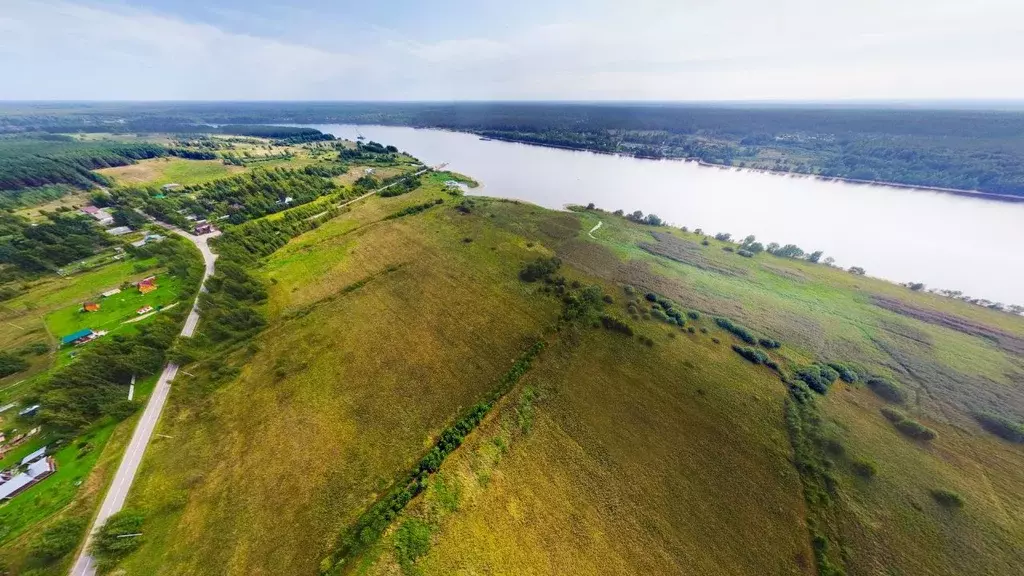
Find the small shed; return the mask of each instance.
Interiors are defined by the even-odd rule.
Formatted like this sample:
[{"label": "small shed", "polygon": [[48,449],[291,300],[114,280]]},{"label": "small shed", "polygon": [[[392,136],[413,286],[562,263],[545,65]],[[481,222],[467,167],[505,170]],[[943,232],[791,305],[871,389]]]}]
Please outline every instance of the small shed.
[{"label": "small shed", "polygon": [[178,183],[169,183],[162,186],[161,185],[161,190],[166,192],[168,191],[172,191],[182,187],[182,185]]},{"label": "small shed", "polygon": [[132,232],[132,229],[126,226],[120,226],[112,228],[107,230],[107,233],[115,236],[119,236],[127,234]]},{"label": "small shed", "polygon": [[137,315],[143,315],[153,311],[153,307],[149,305],[147,305],[140,308],[136,311]]},{"label": "small shed", "polygon": [[118,288],[113,288],[102,293],[101,295],[105,298],[113,296],[120,293],[122,289]]}]

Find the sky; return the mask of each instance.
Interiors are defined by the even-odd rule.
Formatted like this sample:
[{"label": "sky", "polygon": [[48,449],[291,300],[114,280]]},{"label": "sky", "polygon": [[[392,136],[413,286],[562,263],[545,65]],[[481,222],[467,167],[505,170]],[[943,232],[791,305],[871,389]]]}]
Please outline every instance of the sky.
[{"label": "sky", "polygon": [[0,100],[623,100],[692,101],[951,100],[1024,99],[1024,2],[1013,0],[683,0],[656,2],[644,0],[509,0],[359,1],[306,0],[292,3],[267,0],[0,0]]}]

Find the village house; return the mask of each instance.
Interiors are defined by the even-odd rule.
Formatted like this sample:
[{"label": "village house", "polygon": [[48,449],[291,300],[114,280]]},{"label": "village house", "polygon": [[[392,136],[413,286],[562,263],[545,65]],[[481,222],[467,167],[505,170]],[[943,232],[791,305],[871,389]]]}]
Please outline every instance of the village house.
[{"label": "village house", "polygon": [[86,206],[79,210],[81,212],[92,217],[104,226],[109,226],[114,224],[114,218],[110,213],[103,209],[98,208],[94,206]]},{"label": "village house", "polygon": [[155,283],[155,277],[150,277],[140,281],[137,285],[138,289],[141,294],[147,294],[157,289],[158,287]]},{"label": "village house", "polygon": [[211,233],[215,231],[215,229],[211,223],[203,221],[205,222],[195,224],[194,231],[196,235],[201,235]]},{"label": "village house", "polygon": [[83,311],[88,312],[95,312],[99,311],[101,307],[99,303],[93,302],[85,302],[82,307]]},{"label": "village house", "polygon": [[82,329],[66,336],[62,337],[61,342],[62,346],[67,344],[80,345],[89,342],[106,334],[106,331],[94,331],[90,329]]},{"label": "village house", "polygon": [[117,227],[111,228],[106,231],[109,234],[116,236],[121,236],[132,232],[132,229],[126,226],[119,226]]},{"label": "village house", "polygon": [[23,472],[16,474],[6,471],[0,474],[0,501],[9,500],[27,489],[51,475],[56,471],[56,461],[51,457],[46,456],[46,448],[45,446],[22,459],[20,466],[26,468]]}]

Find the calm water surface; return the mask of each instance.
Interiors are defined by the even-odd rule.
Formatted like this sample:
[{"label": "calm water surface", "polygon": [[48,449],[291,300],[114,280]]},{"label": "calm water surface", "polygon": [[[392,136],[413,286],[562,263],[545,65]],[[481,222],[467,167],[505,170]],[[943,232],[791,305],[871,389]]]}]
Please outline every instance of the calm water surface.
[{"label": "calm water surface", "polygon": [[844,268],[853,265],[864,267],[870,275],[899,282],[918,281],[932,287],[961,290],[970,295],[1008,303],[1024,304],[1024,203],[1009,203],[963,197],[936,192],[854,184],[706,167],[679,161],[639,159],[484,140],[470,134],[400,127],[336,125],[315,125],[319,130],[352,140],[359,136],[403,149],[430,165],[449,162],[449,169],[465,174],[482,183],[476,194],[520,199],[551,208],[593,202],[603,209],[651,212],[676,225],[703,229],[706,233],[729,232],[737,239],[753,233],[762,242],[794,243],[807,251],[822,250]]}]

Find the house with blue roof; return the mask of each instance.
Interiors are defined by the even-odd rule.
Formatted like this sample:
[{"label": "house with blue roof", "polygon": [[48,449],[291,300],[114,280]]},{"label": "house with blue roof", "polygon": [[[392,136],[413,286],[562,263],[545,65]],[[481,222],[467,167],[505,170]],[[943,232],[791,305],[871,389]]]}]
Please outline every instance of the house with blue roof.
[{"label": "house with blue roof", "polygon": [[94,333],[91,329],[83,329],[62,337],[61,342],[62,345],[69,344],[75,344],[86,341],[92,338]]}]

